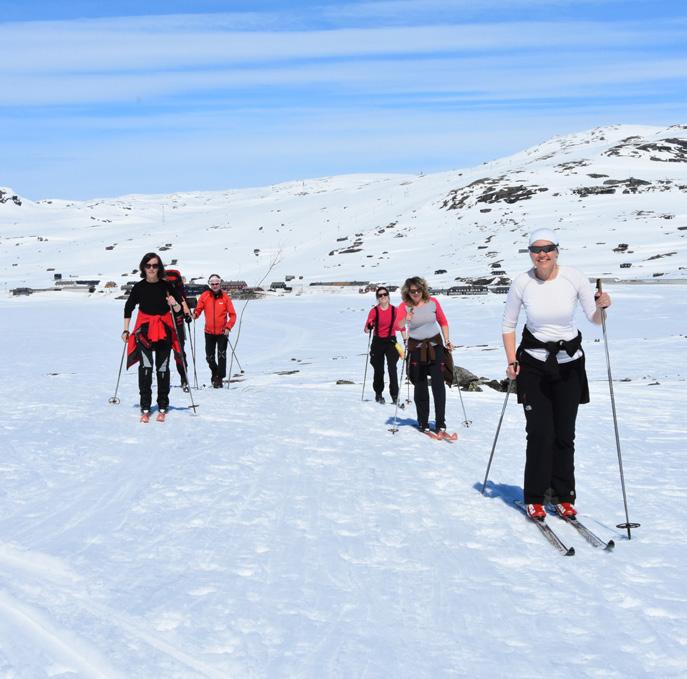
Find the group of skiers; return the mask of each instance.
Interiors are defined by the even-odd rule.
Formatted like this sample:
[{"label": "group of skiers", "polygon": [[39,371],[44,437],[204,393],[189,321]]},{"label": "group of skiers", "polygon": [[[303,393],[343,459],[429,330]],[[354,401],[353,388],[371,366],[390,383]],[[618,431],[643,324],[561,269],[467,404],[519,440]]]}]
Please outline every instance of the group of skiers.
[{"label": "group of skiers", "polygon": [[[590,402],[581,335],[573,319],[578,302],[590,322],[601,325],[604,311],[612,303],[607,293],[596,293],[588,281],[576,268],[558,265],[559,245],[557,236],[551,229],[539,229],[530,233],[528,249],[532,268],[514,278],[506,300],[502,329],[507,378],[516,383],[518,402],[523,405],[527,432],[524,496],[527,514],[534,520],[545,518],[545,503],[552,502],[563,517],[575,517],[574,437],[578,404]],[[135,284],[125,305],[123,340],[128,343],[128,367],[138,362],[141,421],[148,422],[151,408],[153,366],[157,376],[158,419],[163,420],[169,404],[170,358],[173,353],[184,387],[188,389],[188,370],[184,351],[185,325],[205,313],[205,352],[214,388],[221,388],[226,374],[228,336],[237,319],[231,299],[222,288],[220,275],[209,276],[207,290],[201,294],[192,313],[189,307],[180,272],[164,268],[161,258],[154,251],[143,256],[139,266],[142,281]],[[426,280],[417,276],[406,279],[401,289],[402,305],[392,305],[388,288],[381,286],[376,289],[377,304],[369,311],[363,331],[371,334],[369,358],[374,371],[373,386],[376,401],[383,403],[385,368],[392,402],[398,405],[399,393],[397,366],[400,357],[406,362],[408,378],[413,385],[418,429],[434,438],[455,440],[456,435],[446,431],[446,384],[453,384],[453,363],[448,321],[437,298],[430,295]],[[516,348],[515,329],[522,307],[527,315],[520,343]],[[433,433],[429,428],[430,405],[429,382],[434,400],[435,426]],[[139,309],[134,330],[128,331],[132,313],[137,304]],[[404,346],[396,338],[400,331]]]},{"label": "group of skiers", "polygon": [[[537,229],[530,234],[528,247],[532,268],[516,277],[509,290],[503,315],[502,334],[507,363],[506,372],[509,381],[515,381],[518,401],[524,408],[527,438],[524,483],[524,500],[528,517],[539,521],[546,516],[545,504],[552,503],[563,517],[575,517],[574,437],[578,404],[590,402],[580,333],[575,324],[574,315],[578,302],[590,322],[601,325],[603,312],[611,303],[609,295],[600,291],[596,296],[587,278],[574,268],[558,265],[559,240],[551,229]],[[430,295],[426,281],[419,277],[407,278],[401,290],[402,304],[395,308],[390,302],[388,289],[380,286],[376,292],[378,303],[369,313],[363,331],[373,334],[370,351],[370,363],[374,368],[373,386],[376,401],[383,403],[385,363],[389,374],[389,390],[393,404],[400,398],[396,363],[405,350],[397,343],[396,333],[400,332],[407,349],[407,375],[413,385],[418,429],[434,438],[453,438],[446,430],[446,385],[453,382],[452,344],[449,338],[449,324],[438,300]],[[435,415],[435,431],[429,432],[429,401],[428,376],[431,381]],[[522,307],[527,315],[520,343],[516,348],[515,330]]]},{"label": "group of skiers", "polygon": [[[182,276],[178,270],[166,269],[157,253],[149,252],[144,255],[139,265],[141,280],[134,285],[125,304],[122,338],[127,344],[127,369],[138,362],[138,377],[140,398],[141,422],[149,422],[152,400],[152,374],[155,367],[157,386],[158,421],[164,421],[169,404],[170,378],[170,359],[173,354],[184,391],[189,391],[188,364],[185,352],[186,331],[184,325],[189,325],[205,313],[205,356],[211,371],[211,383],[214,388],[221,388],[226,374],[228,337],[236,321],[236,314],[231,298],[221,287],[222,278],[214,273],[208,279],[208,289],[201,294],[193,311],[189,307]],[[137,305],[138,311],[133,332],[129,331],[132,312]]]}]

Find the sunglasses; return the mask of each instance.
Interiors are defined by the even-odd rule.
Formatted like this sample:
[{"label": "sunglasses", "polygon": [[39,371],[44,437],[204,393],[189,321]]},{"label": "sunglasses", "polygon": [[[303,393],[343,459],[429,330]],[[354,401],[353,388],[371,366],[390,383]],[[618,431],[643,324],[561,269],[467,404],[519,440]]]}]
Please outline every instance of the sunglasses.
[{"label": "sunglasses", "polygon": [[529,252],[533,254],[544,253],[550,253],[558,249],[558,244],[550,244],[548,245],[539,246],[531,245],[528,248]]},{"label": "sunglasses", "polygon": [[407,291],[411,294],[420,294],[421,292],[421,290],[417,289],[410,289]]},{"label": "sunglasses", "polygon": [[144,266],[144,268],[149,269],[157,269],[161,266],[157,263],[152,264],[150,263],[146,263]]},{"label": "sunglasses", "polygon": [[377,294],[377,296],[378,299],[383,297],[387,297],[390,295],[387,293],[381,293]]},{"label": "sunglasses", "polygon": [[220,282],[218,281],[214,281],[209,283],[210,286],[219,286],[220,284]]}]

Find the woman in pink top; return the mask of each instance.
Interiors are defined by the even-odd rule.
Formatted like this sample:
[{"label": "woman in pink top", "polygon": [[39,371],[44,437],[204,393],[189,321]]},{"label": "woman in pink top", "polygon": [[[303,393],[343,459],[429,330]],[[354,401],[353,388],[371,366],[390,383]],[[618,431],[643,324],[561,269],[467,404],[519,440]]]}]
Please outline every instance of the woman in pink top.
[{"label": "woman in pink top", "polygon": [[429,431],[429,394],[427,377],[431,375],[431,384],[434,403],[437,434],[441,437],[446,435],[445,407],[446,395],[444,380],[444,369],[448,364],[452,372],[452,361],[449,353],[454,349],[449,337],[449,328],[447,319],[437,299],[430,296],[426,280],[420,277],[407,278],[402,288],[402,297],[404,304],[400,305],[396,322],[396,326],[408,341],[408,376],[414,387],[414,395],[419,429],[425,433]]},{"label": "woman in pink top", "polygon": [[389,301],[389,290],[383,286],[376,289],[377,305],[370,310],[364,329],[366,333],[374,332],[371,344],[370,357],[370,362],[374,370],[373,387],[375,394],[376,402],[384,404],[385,400],[382,394],[384,389],[384,364],[386,359],[389,376],[389,389],[393,404],[397,402],[399,390],[397,372],[398,352],[396,348],[396,332],[394,328],[397,310]]}]

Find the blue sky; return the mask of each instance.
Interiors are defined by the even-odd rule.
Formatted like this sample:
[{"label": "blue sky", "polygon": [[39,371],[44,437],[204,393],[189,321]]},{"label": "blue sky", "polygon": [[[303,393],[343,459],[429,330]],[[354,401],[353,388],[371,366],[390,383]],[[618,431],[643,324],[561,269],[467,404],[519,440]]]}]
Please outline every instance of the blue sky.
[{"label": "blue sky", "polygon": [[684,3],[638,0],[419,0],[242,2],[164,0],[128,2],[55,1],[0,2],[0,183],[30,198],[86,198],[134,193],[156,193],[265,185],[291,179],[355,172],[427,172],[464,167],[505,155],[559,134],[615,123],[667,125],[687,122],[687,10]]}]

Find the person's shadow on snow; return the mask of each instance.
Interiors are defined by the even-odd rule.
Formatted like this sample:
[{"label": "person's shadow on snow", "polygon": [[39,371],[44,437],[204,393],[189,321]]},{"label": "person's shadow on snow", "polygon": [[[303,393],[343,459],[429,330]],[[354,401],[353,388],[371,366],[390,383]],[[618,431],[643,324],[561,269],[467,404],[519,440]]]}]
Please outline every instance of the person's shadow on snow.
[{"label": "person's shadow on snow", "polygon": [[417,420],[413,418],[395,418],[392,416],[387,419],[386,424],[392,426],[395,424],[398,428],[405,427],[417,428]]},{"label": "person's shadow on snow", "polygon": [[[523,489],[521,486],[505,484],[498,484],[488,480],[484,492],[484,497],[491,499],[496,499],[500,500],[513,509],[516,501],[522,501],[523,495]],[[477,482],[472,487],[482,495],[483,482]]]}]

